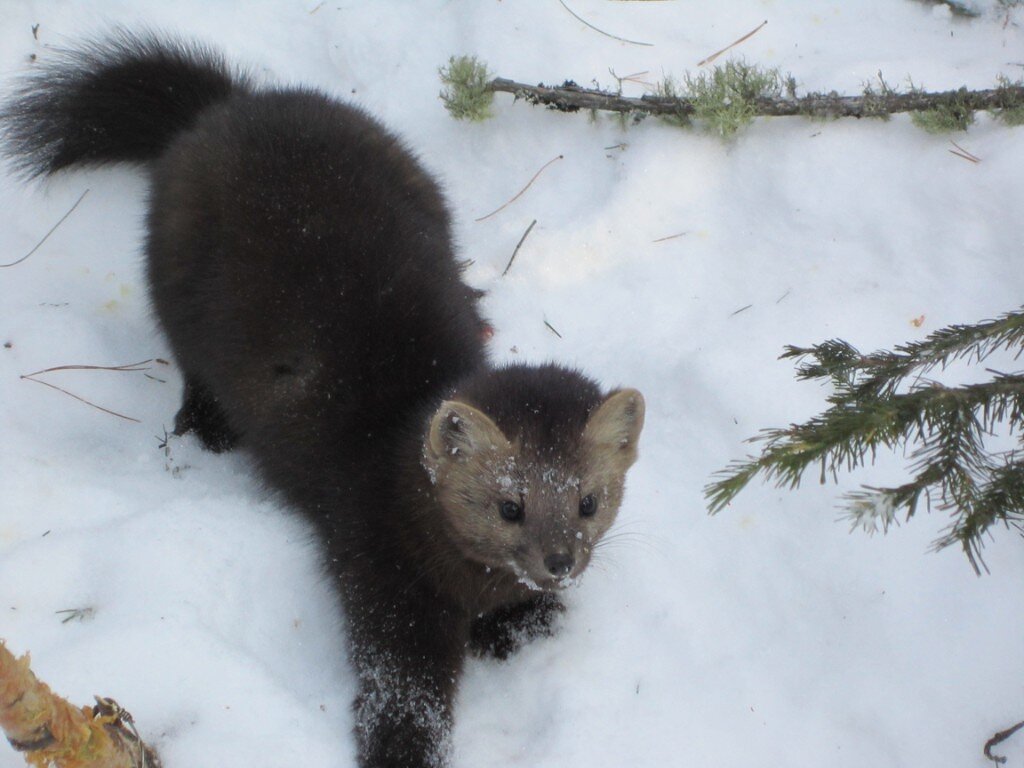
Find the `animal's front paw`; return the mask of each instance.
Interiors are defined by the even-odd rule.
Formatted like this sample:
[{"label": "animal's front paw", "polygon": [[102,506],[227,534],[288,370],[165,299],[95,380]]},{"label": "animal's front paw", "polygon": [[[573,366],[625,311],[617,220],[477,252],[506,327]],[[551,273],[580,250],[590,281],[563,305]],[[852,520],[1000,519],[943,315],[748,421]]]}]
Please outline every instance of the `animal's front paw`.
[{"label": "animal's front paw", "polygon": [[552,623],[555,617],[566,610],[558,598],[552,594],[544,593],[525,602],[500,608],[480,617],[471,625],[469,647],[471,652],[480,657],[490,656],[504,661],[525,643],[537,637],[546,637],[554,634]]}]

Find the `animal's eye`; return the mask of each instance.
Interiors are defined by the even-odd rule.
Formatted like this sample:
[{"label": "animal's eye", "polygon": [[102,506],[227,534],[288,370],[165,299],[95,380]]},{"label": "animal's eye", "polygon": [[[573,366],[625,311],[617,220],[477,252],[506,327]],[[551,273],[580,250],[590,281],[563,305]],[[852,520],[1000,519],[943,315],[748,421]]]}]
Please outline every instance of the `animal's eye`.
[{"label": "animal's eye", "polygon": [[500,502],[499,507],[500,514],[503,519],[509,522],[518,522],[522,520],[523,516],[523,508],[519,503],[508,500]]},{"label": "animal's eye", "polygon": [[582,517],[591,517],[597,512],[597,500],[592,494],[588,494],[581,499],[579,506],[579,512]]}]

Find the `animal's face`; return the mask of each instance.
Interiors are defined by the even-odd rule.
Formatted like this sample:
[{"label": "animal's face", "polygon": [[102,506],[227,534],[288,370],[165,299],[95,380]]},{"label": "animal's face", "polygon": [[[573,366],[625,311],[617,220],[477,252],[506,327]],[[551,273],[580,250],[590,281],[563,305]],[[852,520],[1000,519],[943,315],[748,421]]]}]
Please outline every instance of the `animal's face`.
[{"label": "animal's face", "polygon": [[466,557],[495,569],[511,571],[532,589],[558,589],[584,571],[595,545],[613,523],[621,501],[626,471],[637,457],[637,443],[644,419],[644,399],[638,391],[629,389],[613,393],[591,413],[581,431],[556,441],[545,441],[528,428],[509,439],[485,413],[459,400],[445,401],[432,418],[424,448],[424,464],[432,477],[445,517],[445,529]]}]

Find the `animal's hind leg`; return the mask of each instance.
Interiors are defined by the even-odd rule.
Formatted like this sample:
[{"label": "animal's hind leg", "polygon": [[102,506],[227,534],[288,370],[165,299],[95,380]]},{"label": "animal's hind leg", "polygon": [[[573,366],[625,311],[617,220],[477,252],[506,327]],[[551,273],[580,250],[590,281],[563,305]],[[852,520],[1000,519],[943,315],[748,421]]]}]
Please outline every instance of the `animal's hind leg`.
[{"label": "animal's hind leg", "polygon": [[239,435],[230,427],[220,404],[204,385],[192,376],[186,376],[182,405],[175,418],[174,434],[179,436],[191,431],[195,433],[206,448],[215,452],[229,450],[237,444]]}]

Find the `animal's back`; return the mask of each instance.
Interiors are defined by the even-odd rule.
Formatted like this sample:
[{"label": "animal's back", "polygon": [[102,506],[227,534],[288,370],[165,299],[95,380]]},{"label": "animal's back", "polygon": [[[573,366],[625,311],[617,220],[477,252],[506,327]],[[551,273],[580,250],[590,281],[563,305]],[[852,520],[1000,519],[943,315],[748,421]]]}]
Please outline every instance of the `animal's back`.
[{"label": "animal's back", "polygon": [[408,421],[408,413],[482,363],[481,320],[476,310],[476,295],[462,282],[452,252],[448,218],[439,188],[395,137],[362,112],[313,92],[289,90],[238,95],[204,112],[192,129],[181,134],[155,164],[149,220],[148,262],[155,306],[185,373],[197,377],[223,402],[231,427],[255,441],[294,441],[321,427],[324,393],[334,400],[331,430],[386,432]]},{"label": "animal's back", "polygon": [[144,161],[152,175],[147,254],[153,301],[186,380],[185,400],[175,431],[193,430],[212,448],[229,447],[241,432],[256,440],[296,443],[330,418],[336,431],[365,426],[379,434],[484,361],[476,293],[459,280],[444,201],[435,183],[397,139],[365,113],[311,90],[262,88],[204,45],[122,30],[66,51],[51,52],[0,108],[0,147],[27,176],[50,174],[78,165]]}]

